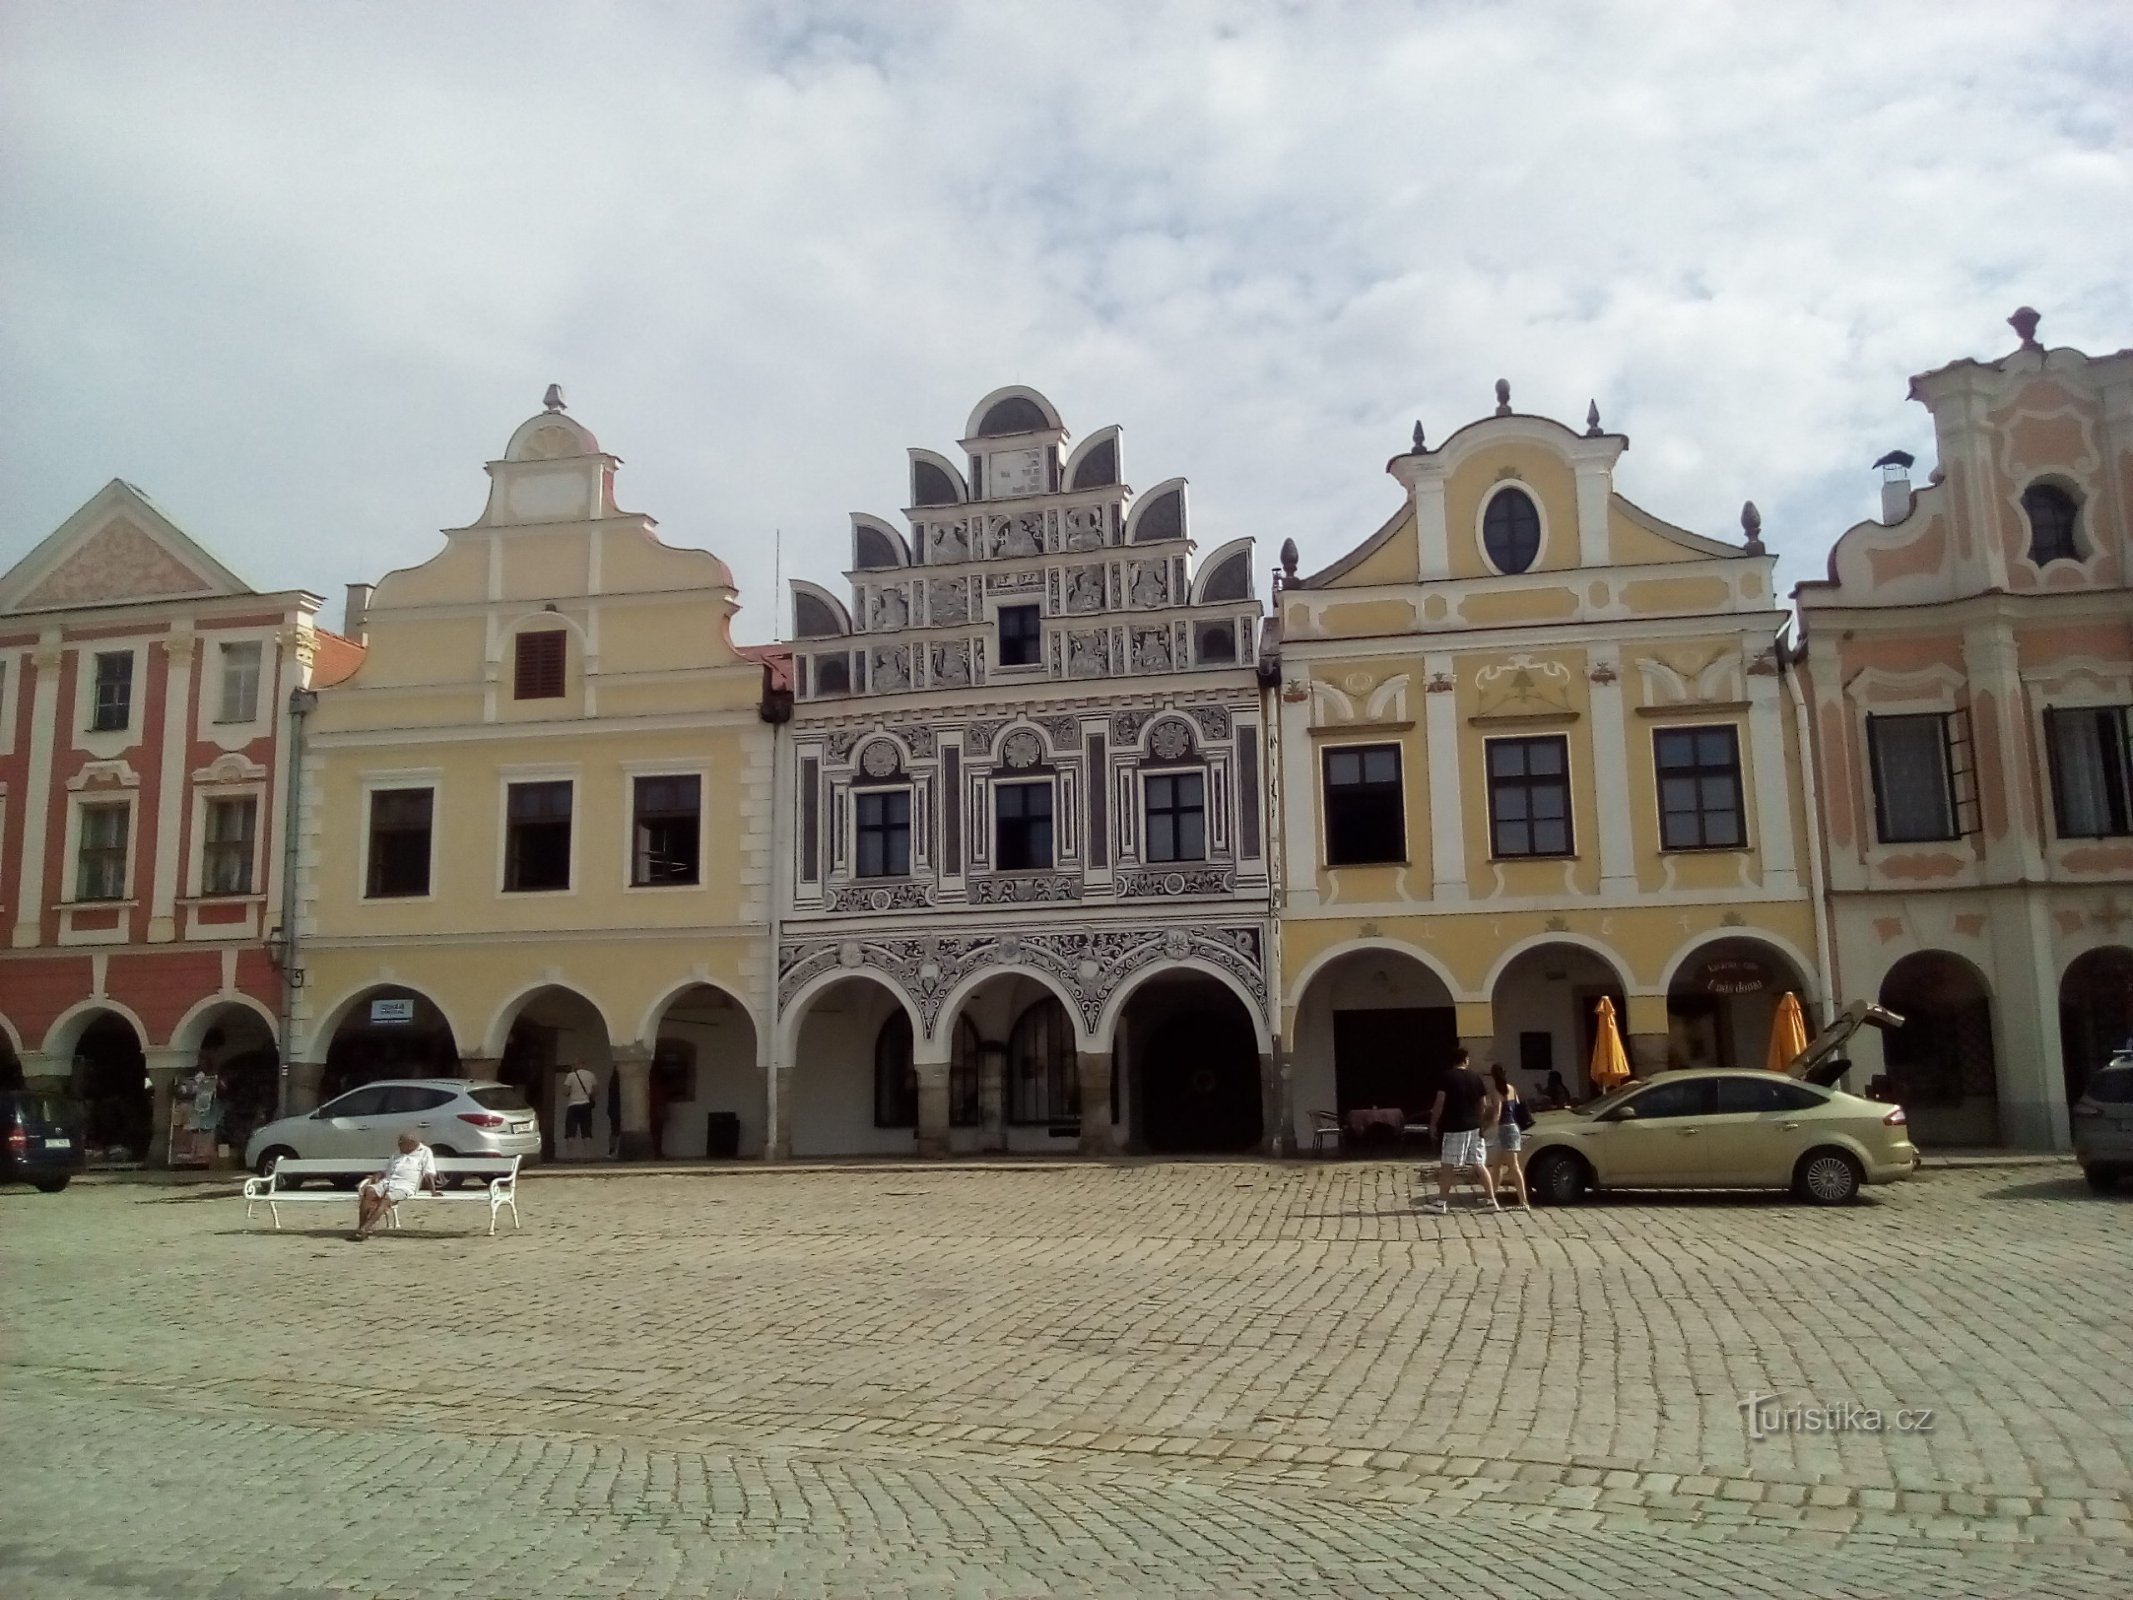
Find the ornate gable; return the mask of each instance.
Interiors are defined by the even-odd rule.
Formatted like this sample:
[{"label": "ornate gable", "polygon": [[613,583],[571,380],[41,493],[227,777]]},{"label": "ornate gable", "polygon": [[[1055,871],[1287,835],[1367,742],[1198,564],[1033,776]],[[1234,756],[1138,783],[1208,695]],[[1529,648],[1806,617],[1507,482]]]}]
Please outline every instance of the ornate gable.
[{"label": "ornate gable", "polygon": [[136,488],[115,479],[11,570],[0,576],[0,611],[24,612],[154,600],[251,593],[251,589],[161,514]]}]

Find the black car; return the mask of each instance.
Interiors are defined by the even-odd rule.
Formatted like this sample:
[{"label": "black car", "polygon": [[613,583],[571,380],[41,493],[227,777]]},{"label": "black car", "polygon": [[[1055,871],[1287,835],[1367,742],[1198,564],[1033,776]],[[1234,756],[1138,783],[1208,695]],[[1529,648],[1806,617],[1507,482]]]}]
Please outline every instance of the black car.
[{"label": "black car", "polygon": [[29,1183],[45,1193],[61,1191],[85,1163],[81,1110],[75,1102],[63,1096],[32,1090],[0,1091],[0,1183]]}]

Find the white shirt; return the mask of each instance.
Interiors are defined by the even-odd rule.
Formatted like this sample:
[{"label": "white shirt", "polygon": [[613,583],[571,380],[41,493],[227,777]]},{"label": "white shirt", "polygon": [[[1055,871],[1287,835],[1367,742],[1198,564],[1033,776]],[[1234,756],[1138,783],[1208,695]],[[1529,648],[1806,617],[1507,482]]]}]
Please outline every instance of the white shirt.
[{"label": "white shirt", "polygon": [[565,1079],[570,1105],[590,1105],[594,1097],[594,1077],[587,1069],[581,1066],[574,1069]]},{"label": "white shirt", "polygon": [[384,1179],[385,1187],[390,1190],[403,1190],[413,1194],[435,1173],[435,1158],[427,1145],[419,1145],[413,1151],[395,1154],[385,1170]]}]

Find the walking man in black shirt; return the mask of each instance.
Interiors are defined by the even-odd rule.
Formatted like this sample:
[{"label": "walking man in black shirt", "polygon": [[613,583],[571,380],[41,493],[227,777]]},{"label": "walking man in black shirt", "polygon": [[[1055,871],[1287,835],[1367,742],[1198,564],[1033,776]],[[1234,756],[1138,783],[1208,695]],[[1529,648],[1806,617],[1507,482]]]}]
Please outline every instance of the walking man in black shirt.
[{"label": "walking man in black shirt", "polygon": [[1442,1140],[1436,1178],[1440,1197],[1422,1209],[1433,1214],[1447,1214],[1456,1172],[1462,1169],[1473,1171],[1484,1192],[1483,1209],[1500,1210],[1488,1168],[1485,1131],[1501,1112],[1501,1102],[1487,1083],[1470,1068],[1468,1050],[1457,1049],[1432,1106],[1429,1122],[1430,1138]]}]

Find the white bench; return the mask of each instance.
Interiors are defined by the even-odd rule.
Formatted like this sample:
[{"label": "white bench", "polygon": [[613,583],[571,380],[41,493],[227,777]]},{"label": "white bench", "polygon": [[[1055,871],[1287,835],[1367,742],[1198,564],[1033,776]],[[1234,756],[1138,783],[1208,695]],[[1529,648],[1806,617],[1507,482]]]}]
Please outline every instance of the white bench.
[{"label": "white bench", "polygon": [[[375,1175],[382,1168],[378,1158],[283,1158],[267,1176],[247,1178],[243,1186],[247,1220],[252,1220],[259,1204],[267,1206],[276,1230],[280,1228],[279,1207],[306,1202],[332,1202],[346,1207],[351,1204],[349,1192],[359,1180]],[[498,1212],[509,1209],[515,1231],[521,1226],[516,1204],[516,1187],[522,1156],[455,1156],[434,1158],[438,1176],[486,1180],[480,1188],[425,1190],[386,1208],[390,1227],[400,1228],[399,1206],[428,1201],[485,1203],[489,1209],[489,1235],[494,1236]],[[347,1189],[294,1187],[306,1179],[335,1179],[350,1180]]]}]

